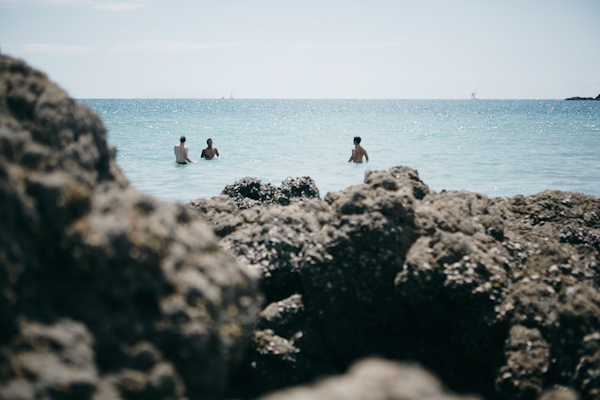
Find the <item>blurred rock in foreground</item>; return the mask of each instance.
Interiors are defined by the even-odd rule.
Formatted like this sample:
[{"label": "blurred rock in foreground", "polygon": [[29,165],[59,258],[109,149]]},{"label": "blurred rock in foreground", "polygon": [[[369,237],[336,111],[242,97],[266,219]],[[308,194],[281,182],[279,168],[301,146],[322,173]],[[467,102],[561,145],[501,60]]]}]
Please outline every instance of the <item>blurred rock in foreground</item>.
[{"label": "blurred rock in foreground", "polygon": [[407,167],[395,167],[387,171],[367,171],[364,183],[325,196],[324,200],[313,198],[283,206],[257,203],[248,208],[240,206],[240,193],[228,193],[209,200],[201,199],[187,204],[212,224],[222,244],[243,263],[259,271],[268,305],[260,315],[244,365],[231,384],[233,392],[257,394],[310,381],[317,377],[344,372],[353,361],[375,354],[391,359],[417,361],[436,374],[454,391],[480,394],[488,399],[533,399],[558,384],[587,399],[600,399],[600,271],[598,265],[600,246],[600,200],[578,193],[547,191],[529,197],[495,198],[464,191],[435,193],[419,180],[418,173]]},{"label": "blurred rock in foreground", "polygon": [[129,185],[114,160],[115,151],[107,146],[104,128],[99,118],[84,105],[78,105],[43,74],[31,69],[20,61],[0,55],[0,399],[160,399],[219,398],[223,391],[230,371],[243,354],[245,341],[256,319],[260,302],[255,278],[217,245],[212,229],[190,211],[174,203],[161,202],[139,192]]},{"label": "blurred rock in foreground", "polygon": [[448,393],[437,379],[429,373],[416,365],[404,364],[371,358],[357,362],[345,375],[328,378],[306,387],[295,387],[283,390],[263,397],[259,400],[460,400],[478,400],[480,397],[470,396],[459,396]]}]

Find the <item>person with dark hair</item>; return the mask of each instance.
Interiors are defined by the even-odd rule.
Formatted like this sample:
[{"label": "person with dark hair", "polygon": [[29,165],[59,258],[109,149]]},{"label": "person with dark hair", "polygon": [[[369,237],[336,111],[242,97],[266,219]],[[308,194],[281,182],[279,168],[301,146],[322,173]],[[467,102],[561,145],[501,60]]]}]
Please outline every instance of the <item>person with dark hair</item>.
[{"label": "person with dark hair", "polygon": [[188,163],[186,162],[194,163],[193,161],[188,158],[188,148],[185,144],[186,140],[185,136],[181,136],[180,139],[180,144],[174,146],[174,152],[176,156],[176,163],[184,165]]},{"label": "person with dark hair", "polygon": [[207,147],[202,151],[201,158],[210,159],[214,158],[215,156],[220,157],[220,155],[218,151],[215,147],[212,147],[213,141],[212,143],[212,139],[209,138],[207,141]]},{"label": "person with dark hair", "polygon": [[362,163],[363,161],[363,155],[368,163],[369,159],[366,149],[360,145],[361,139],[359,136],[355,136],[354,139],[354,143],[355,147],[352,149],[352,153],[350,158],[348,162],[358,163]]}]

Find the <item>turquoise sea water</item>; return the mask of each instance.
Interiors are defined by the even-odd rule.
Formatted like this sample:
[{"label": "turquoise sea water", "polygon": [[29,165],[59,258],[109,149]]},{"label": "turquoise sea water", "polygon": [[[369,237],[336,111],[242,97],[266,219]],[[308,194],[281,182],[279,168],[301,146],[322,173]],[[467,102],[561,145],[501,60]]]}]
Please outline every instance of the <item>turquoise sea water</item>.
[{"label": "turquoise sea water", "polygon": [[[107,127],[109,144],[117,148],[117,161],[129,180],[140,190],[164,200],[174,200],[184,203],[192,199],[218,195],[226,185],[249,175],[279,185],[287,176],[312,176],[323,197],[327,192],[340,190],[363,181],[365,171],[385,169],[399,165],[406,165],[418,170],[422,180],[433,190],[469,190],[495,196],[529,195],[548,189],[580,192],[600,197],[600,102],[523,100],[165,100],[89,100],[81,100],[96,111]],[[363,164],[348,164],[354,136],[361,136],[371,162]],[[186,135],[190,158],[198,163],[183,166],[176,164],[173,149],[181,135]],[[212,138],[222,158],[208,161],[199,159],[208,138]]]}]

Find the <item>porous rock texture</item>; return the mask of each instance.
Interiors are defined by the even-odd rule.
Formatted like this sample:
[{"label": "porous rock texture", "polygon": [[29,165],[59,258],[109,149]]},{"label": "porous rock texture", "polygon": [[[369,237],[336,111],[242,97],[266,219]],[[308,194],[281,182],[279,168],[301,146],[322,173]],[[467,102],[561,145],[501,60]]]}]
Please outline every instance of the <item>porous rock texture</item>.
[{"label": "porous rock texture", "polygon": [[104,128],[99,118],[84,105],[77,104],[43,74],[32,69],[20,61],[0,55],[0,399],[152,399],[219,398],[224,390],[229,372],[244,353],[244,340],[249,334],[261,307],[256,278],[218,245],[211,229],[192,212],[175,203],[160,202],[139,192],[129,185],[114,160],[115,151],[107,146]]},{"label": "porous rock texture", "polygon": [[310,199],[284,206],[257,203],[243,209],[230,195],[188,203],[213,225],[222,245],[234,253],[239,260],[260,272],[262,286],[269,304],[263,311],[252,335],[252,343],[243,368],[232,384],[235,389],[254,394],[345,371],[353,361],[373,354],[392,359],[418,361],[439,376],[454,391],[478,393],[488,399],[533,399],[558,384],[585,399],[600,399],[600,276],[597,262],[600,249],[600,200],[578,193],[547,191],[527,197],[493,198],[465,191],[433,191],[420,181],[417,172],[407,167],[395,167],[387,171],[367,171],[364,183],[325,196],[324,200]]},{"label": "porous rock texture", "polygon": [[285,205],[311,198],[319,198],[319,192],[314,181],[310,177],[288,178],[282,182],[281,186],[277,187],[269,182],[266,183],[256,178],[247,177],[227,186],[221,193],[232,198],[239,209],[249,209],[256,205]]}]

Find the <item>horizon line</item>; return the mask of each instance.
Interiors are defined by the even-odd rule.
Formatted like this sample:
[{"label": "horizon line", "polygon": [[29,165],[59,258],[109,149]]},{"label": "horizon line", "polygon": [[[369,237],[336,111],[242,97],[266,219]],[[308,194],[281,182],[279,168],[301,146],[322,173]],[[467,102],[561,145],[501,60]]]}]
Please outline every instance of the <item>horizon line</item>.
[{"label": "horizon line", "polygon": [[[232,99],[225,97],[141,97],[71,97],[76,100],[225,100],[229,101],[244,100],[467,100],[476,102],[482,100],[510,100],[514,101],[521,100],[549,100],[566,101],[566,98],[480,98],[476,99],[466,98],[332,98],[264,98],[260,97],[236,98]],[[590,101],[588,100],[579,100],[582,101]]]}]

